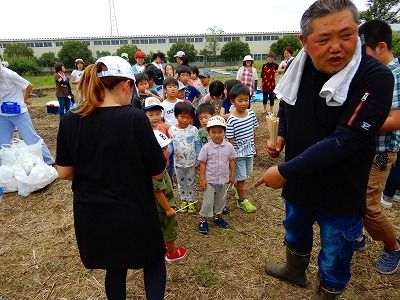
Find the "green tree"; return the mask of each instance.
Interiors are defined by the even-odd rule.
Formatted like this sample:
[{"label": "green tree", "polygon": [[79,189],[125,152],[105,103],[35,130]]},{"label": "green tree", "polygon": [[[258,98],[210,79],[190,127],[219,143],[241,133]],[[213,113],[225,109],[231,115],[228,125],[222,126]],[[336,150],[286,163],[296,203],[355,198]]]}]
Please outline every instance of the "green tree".
[{"label": "green tree", "polygon": [[203,63],[206,64],[208,63],[209,64],[211,60],[211,56],[212,54],[210,50],[208,50],[205,46],[205,48],[201,50],[199,54],[201,55],[203,59]]},{"label": "green tree", "polygon": [[392,50],[395,57],[399,57],[400,55],[400,33],[396,32],[397,33],[393,33],[392,40]]},{"label": "green tree", "polygon": [[36,74],[40,73],[40,68],[38,64],[37,59],[34,57],[20,56],[12,56],[7,59],[7,60],[9,64],[9,68],[14,71],[21,75],[26,74],[24,73]]},{"label": "green tree", "polygon": [[10,43],[9,45],[8,43],[4,50],[4,58],[7,59],[8,59],[13,56],[33,57],[34,57],[34,54],[33,49],[27,46],[23,43]]},{"label": "green tree", "polygon": [[221,57],[226,61],[236,61],[240,60],[246,55],[250,53],[250,49],[249,44],[241,41],[235,41],[231,42],[225,43],[221,50]]},{"label": "green tree", "polygon": [[167,53],[168,61],[170,62],[174,62],[175,60],[174,55],[179,51],[184,51],[187,58],[189,62],[195,60],[197,54],[197,50],[195,49],[193,44],[191,44],[184,42],[179,41],[175,44],[173,44]]},{"label": "green tree", "polygon": [[272,51],[277,55],[283,55],[283,51],[285,47],[291,47],[293,51],[294,51],[298,50],[302,48],[300,41],[296,36],[292,35],[285,35],[272,44],[271,43],[270,50]]},{"label": "green tree", "polygon": [[75,60],[76,58],[80,58],[84,60],[88,64],[94,61],[93,57],[92,56],[92,52],[88,49],[87,45],[80,43],[82,42],[76,41],[68,41],[64,43],[62,47],[58,53],[58,57],[61,63],[62,62],[66,67],[67,68],[74,68],[75,66]]},{"label": "green tree", "polygon": [[117,55],[120,56],[121,56],[122,53],[127,53],[129,58],[129,62],[132,64],[135,63],[134,56],[135,52],[141,50],[135,45],[124,45],[117,49]]},{"label": "green tree", "polygon": [[97,50],[96,53],[96,57],[98,58],[106,56],[110,56],[112,54],[108,51],[101,51]]},{"label": "green tree", "polygon": [[49,67],[51,71],[57,59],[56,60],[56,56],[54,52],[46,52],[42,54],[38,60],[39,65],[42,67]]},{"label": "green tree", "polygon": [[211,54],[211,59],[214,63],[214,67],[216,64],[217,54],[220,49],[220,44],[219,44],[221,36],[224,32],[221,27],[214,26],[207,29],[206,38],[207,43],[206,47],[209,51]]},{"label": "green tree", "polygon": [[368,21],[376,19],[385,21],[390,24],[393,23],[398,23],[400,20],[399,16],[400,10],[399,0],[368,0],[367,3],[368,10],[360,12],[360,19],[364,21]]}]

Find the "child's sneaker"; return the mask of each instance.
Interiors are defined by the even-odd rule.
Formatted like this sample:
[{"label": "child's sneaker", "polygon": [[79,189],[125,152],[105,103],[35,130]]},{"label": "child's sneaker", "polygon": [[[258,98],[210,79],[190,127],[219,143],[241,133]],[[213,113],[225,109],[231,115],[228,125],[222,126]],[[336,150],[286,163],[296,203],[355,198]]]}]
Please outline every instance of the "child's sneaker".
[{"label": "child's sneaker", "polygon": [[360,241],[356,240],[355,243],[355,250],[359,251],[363,251],[367,249],[366,237],[363,233],[362,238],[362,240]]},{"label": "child's sneaker", "polygon": [[188,202],[183,200],[182,202],[181,200],[180,209],[178,211],[181,213],[186,213],[188,209]]},{"label": "child's sneaker", "polygon": [[208,222],[205,220],[203,221],[201,221],[198,226],[199,232],[203,234],[208,234],[209,230]]},{"label": "child's sneaker", "polygon": [[215,224],[219,226],[220,228],[224,228],[224,229],[229,227],[229,223],[225,221],[222,217],[218,217],[214,219]]},{"label": "child's sneaker", "polygon": [[187,249],[183,247],[178,247],[180,248],[176,248],[174,252],[168,253],[165,255],[165,259],[168,263],[172,263],[176,262],[185,258],[187,254]]},{"label": "child's sneaker", "polygon": [[256,207],[252,204],[251,203],[248,199],[244,199],[243,201],[237,201],[237,206],[246,212],[251,213],[256,211]]},{"label": "child's sneaker", "polygon": [[395,273],[399,270],[400,266],[400,250],[394,251],[396,250],[391,250],[384,248],[384,249],[381,253],[379,258],[375,264],[375,269],[380,273],[389,275]]},{"label": "child's sneaker", "polygon": [[393,197],[391,197],[387,196],[382,193],[381,197],[381,201],[380,202],[382,207],[387,208],[392,208],[393,204]]},{"label": "child's sneaker", "polygon": [[187,212],[188,210],[188,213],[192,214],[196,213],[196,209],[194,203],[190,202],[189,201]]}]

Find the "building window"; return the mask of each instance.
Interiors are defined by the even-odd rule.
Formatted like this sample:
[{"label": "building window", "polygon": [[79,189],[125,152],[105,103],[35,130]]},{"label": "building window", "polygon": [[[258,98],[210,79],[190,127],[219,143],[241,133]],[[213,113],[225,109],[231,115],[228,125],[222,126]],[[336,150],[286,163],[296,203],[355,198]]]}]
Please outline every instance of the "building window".
[{"label": "building window", "polygon": [[111,41],[109,40],[103,40],[102,43],[102,45],[110,45],[111,43]]},{"label": "building window", "polygon": [[248,41],[253,41],[253,36],[247,36],[245,40]]},{"label": "building window", "polygon": [[43,46],[46,47],[52,47],[52,43],[50,42],[43,42]]},{"label": "building window", "polygon": [[225,42],[231,42],[232,41],[232,37],[224,37],[223,40]]},{"label": "building window", "polygon": [[63,46],[63,42],[61,41],[56,41],[55,43],[56,47],[60,47]]},{"label": "building window", "polygon": [[172,44],[177,43],[177,38],[170,38],[169,40],[169,44],[170,43]]},{"label": "building window", "polygon": [[148,39],[140,39],[140,44],[148,44],[149,43]]},{"label": "building window", "polygon": [[278,40],[279,38],[279,36],[274,35],[276,36],[271,36],[271,40]]},{"label": "building window", "polygon": [[30,43],[26,43],[24,44],[28,47],[34,47],[34,43],[28,42]]},{"label": "building window", "polygon": [[43,42],[35,42],[35,47],[43,47]]},{"label": "building window", "polygon": [[194,43],[194,38],[186,38],[186,42],[189,43]]},{"label": "building window", "polygon": [[166,39],[159,39],[157,40],[158,44],[162,44],[166,43]]},{"label": "building window", "polygon": [[185,38],[178,38],[178,40],[177,38],[178,42],[185,42]]},{"label": "building window", "polygon": [[133,39],[132,42],[132,44],[137,44],[135,45],[140,44],[140,40],[138,39]]},{"label": "building window", "polygon": [[111,40],[111,45],[119,45],[119,40]]},{"label": "building window", "polygon": [[83,43],[81,44],[88,46],[90,45],[90,41],[86,40],[80,42]]},{"label": "building window", "polygon": [[128,40],[119,40],[120,45],[127,45],[128,44]]},{"label": "building window", "polygon": [[202,43],[203,42],[203,38],[195,38],[195,42],[198,43]]},{"label": "building window", "polygon": [[149,44],[157,44],[157,39],[149,39]]}]

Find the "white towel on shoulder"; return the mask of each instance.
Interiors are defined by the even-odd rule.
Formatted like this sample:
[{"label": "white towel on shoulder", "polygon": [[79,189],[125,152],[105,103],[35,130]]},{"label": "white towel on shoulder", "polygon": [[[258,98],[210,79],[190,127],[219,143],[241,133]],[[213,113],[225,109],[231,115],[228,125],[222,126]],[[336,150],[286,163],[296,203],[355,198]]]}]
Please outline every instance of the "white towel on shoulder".
[{"label": "white towel on shoulder", "polygon": [[[341,106],[346,100],[350,84],[360,64],[362,56],[361,49],[361,40],[358,38],[356,50],[352,59],[346,67],[331,77],[323,86],[319,94],[321,97],[325,98],[328,106]],[[307,55],[303,48],[296,57],[278,83],[274,91],[278,99],[282,100],[291,105],[295,105],[297,99],[297,95]]]}]

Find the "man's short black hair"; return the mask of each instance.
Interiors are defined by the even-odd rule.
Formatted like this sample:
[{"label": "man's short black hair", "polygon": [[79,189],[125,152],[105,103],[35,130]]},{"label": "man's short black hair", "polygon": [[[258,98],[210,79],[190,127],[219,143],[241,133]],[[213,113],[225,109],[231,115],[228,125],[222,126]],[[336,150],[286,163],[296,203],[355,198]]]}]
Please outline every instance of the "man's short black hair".
[{"label": "man's short black hair", "polygon": [[213,81],[212,81],[209,87],[209,90],[210,96],[215,97],[219,97],[224,94],[225,87],[223,83],[221,81],[217,80]]},{"label": "man's short black hair", "polygon": [[185,102],[179,102],[175,105],[174,110],[174,114],[176,118],[179,114],[186,113],[190,113],[190,114],[193,119],[194,115],[194,110],[193,106]]},{"label": "man's short black hair", "polygon": [[380,42],[384,42],[387,44],[388,50],[392,50],[392,30],[390,26],[385,21],[379,20],[372,20],[362,24],[359,28],[359,34],[360,36],[364,35],[365,45],[374,50]]}]

